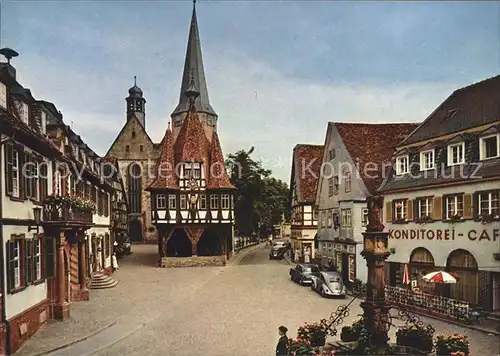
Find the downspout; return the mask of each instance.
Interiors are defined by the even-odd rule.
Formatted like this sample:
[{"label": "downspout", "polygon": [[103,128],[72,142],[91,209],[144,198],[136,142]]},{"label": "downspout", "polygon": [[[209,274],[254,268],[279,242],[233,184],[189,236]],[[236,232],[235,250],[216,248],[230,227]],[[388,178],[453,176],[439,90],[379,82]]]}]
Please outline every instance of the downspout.
[{"label": "downspout", "polygon": [[[6,300],[5,289],[6,291],[5,282],[5,268],[4,247],[5,245],[3,241],[3,208],[2,204],[3,200],[3,193],[2,184],[0,184],[0,276],[2,276],[1,286],[0,291],[2,293],[1,304],[1,312],[2,322],[5,326],[5,355],[11,355],[10,334],[10,327],[6,319]],[[3,169],[4,165],[0,164],[0,179],[4,174]],[[3,143],[0,146],[0,155],[2,151],[1,148],[4,146]],[[0,132],[0,138],[2,133]],[[0,160],[1,163],[1,157]]]}]

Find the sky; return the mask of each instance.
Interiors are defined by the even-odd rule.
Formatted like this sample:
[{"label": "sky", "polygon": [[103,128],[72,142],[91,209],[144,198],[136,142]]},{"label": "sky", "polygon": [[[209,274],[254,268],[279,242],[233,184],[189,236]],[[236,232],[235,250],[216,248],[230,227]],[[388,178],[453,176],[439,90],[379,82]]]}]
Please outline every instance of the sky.
[{"label": "sky", "polygon": [[[455,89],[500,74],[500,2],[365,2],[301,1],[200,1],[196,4],[205,71],[211,105],[219,115],[218,130],[224,154],[255,146],[254,156],[279,179],[289,182],[293,147],[297,144],[324,144],[328,121],[379,123],[402,122],[421,122]],[[62,113],[66,122],[100,155],[105,154],[125,122],[125,100],[135,75],[146,99],[146,128],[154,143],[162,139],[172,112],[178,101],[193,1],[19,1],[2,1],[1,46],[15,49],[21,55],[12,60],[20,83],[31,90],[36,99],[53,102]]]}]

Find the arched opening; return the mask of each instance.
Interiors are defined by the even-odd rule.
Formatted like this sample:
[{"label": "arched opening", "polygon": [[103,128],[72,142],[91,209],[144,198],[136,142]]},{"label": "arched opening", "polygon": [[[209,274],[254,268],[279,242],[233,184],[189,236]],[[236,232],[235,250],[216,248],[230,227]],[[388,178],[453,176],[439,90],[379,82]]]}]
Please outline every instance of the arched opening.
[{"label": "arched opening", "polygon": [[221,240],[217,232],[213,229],[205,229],[197,245],[197,256],[218,256],[222,255],[222,251]]},{"label": "arched opening", "polygon": [[128,181],[128,189],[129,205],[130,213],[135,214],[141,214],[142,182],[142,170],[140,165],[136,163],[132,163],[128,169],[127,183]]},{"label": "arched opening", "polygon": [[424,292],[430,293],[434,293],[436,289],[436,285],[434,283],[430,283],[423,280],[422,277],[436,269],[435,266],[434,259],[430,251],[422,247],[418,247],[412,251],[410,257],[409,266],[410,270],[409,271],[411,280],[417,280],[417,287]]},{"label": "arched opening", "polygon": [[184,229],[175,229],[171,236],[167,242],[167,257],[188,257],[192,256],[192,244],[189,238]]},{"label": "arched opening", "polygon": [[129,233],[130,241],[133,242],[140,242],[143,240],[142,231],[143,231],[141,222],[139,219],[135,219],[129,222]]},{"label": "arched opening", "polygon": [[462,249],[457,249],[450,253],[447,259],[447,270],[459,276],[459,281],[455,284],[450,284],[450,297],[454,299],[466,301],[473,304],[477,304],[478,300],[478,265],[476,260],[472,254],[466,250]]}]

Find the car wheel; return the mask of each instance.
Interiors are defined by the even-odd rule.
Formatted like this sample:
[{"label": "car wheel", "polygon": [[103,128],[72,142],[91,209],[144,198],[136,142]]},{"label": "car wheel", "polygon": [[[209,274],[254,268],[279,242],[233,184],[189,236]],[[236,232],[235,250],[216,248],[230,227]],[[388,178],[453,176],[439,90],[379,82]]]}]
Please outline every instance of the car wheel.
[{"label": "car wheel", "polygon": [[303,280],[304,279],[300,278],[299,283],[299,285],[303,285]]},{"label": "car wheel", "polygon": [[324,299],[326,296],[326,295],[323,289],[321,291],[321,295]]},{"label": "car wheel", "polygon": [[315,291],[315,287],[313,282],[310,287],[312,291]]}]

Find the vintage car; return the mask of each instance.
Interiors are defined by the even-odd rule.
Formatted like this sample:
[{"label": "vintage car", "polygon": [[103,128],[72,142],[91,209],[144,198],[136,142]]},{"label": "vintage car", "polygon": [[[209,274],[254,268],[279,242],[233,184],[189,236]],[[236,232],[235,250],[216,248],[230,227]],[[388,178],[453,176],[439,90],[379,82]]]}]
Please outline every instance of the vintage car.
[{"label": "vintage car", "polygon": [[291,268],[289,272],[291,280],[301,285],[307,285],[312,283],[313,277],[318,276],[320,272],[317,265],[309,264],[298,264],[293,268]]},{"label": "vintage car", "polygon": [[346,288],[342,280],[341,275],[337,272],[321,272],[313,278],[311,285],[311,289],[319,293],[324,297],[337,297],[346,298]]},{"label": "vintage car", "polygon": [[271,248],[269,254],[269,259],[282,259],[286,250],[286,246],[285,242],[279,241],[277,242],[275,242]]}]

